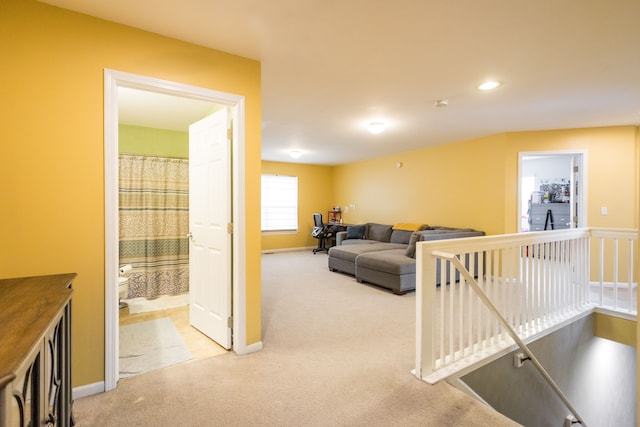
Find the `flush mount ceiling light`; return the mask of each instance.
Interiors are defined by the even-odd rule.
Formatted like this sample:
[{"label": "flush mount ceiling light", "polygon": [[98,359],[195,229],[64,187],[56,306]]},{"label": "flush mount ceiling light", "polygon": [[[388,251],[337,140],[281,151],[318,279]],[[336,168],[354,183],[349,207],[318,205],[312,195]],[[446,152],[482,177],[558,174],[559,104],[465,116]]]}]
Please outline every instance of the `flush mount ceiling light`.
[{"label": "flush mount ceiling light", "polygon": [[296,159],[301,157],[302,156],[302,152],[297,150],[293,150],[289,152],[289,156],[292,158]]},{"label": "flush mount ceiling light", "polygon": [[444,108],[448,106],[448,99],[442,99],[434,101],[434,106],[437,108]]},{"label": "flush mount ceiling light", "polygon": [[383,132],[385,128],[385,127],[384,123],[380,122],[371,122],[368,127],[369,132],[373,134],[379,134]]},{"label": "flush mount ceiling light", "polygon": [[489,90],[494,89],[500,86],[502,83],[495,81],[488,81],[479,85],[477,89],[485,91]]}]

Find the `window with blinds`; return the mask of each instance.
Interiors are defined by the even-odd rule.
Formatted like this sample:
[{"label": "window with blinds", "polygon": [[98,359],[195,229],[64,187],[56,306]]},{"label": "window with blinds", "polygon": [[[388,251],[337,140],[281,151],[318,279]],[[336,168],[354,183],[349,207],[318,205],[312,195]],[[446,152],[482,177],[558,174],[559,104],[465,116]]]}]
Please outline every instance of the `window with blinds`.
[{"label": "window with blinds", "polygon": [[297,231],[298,227],[298,178],[294,176],[271,175],[263,174],[261,178],[261,231]]}]

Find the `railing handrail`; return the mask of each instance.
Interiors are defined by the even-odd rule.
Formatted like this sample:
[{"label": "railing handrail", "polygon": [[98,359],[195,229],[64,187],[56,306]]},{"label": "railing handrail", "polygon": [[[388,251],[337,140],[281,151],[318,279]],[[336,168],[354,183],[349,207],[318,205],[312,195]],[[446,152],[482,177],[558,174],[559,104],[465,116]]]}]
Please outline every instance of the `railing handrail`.
[{"label": "railing handrail", "polygon": [[563,239],[574,239],[584,237],[590,237],[593,229],[587,228],[576,229],[556,230],[497,235],[481,236],[463,239],[458,239],[436,240],[425,242],[421,242],[421,244],[437,244],[438,248],[444,252],[451,252],[446,249],[456,247],[456,252],[462,252],[485,251],[503,248],[508,241],[510,247],[521,246],[526,246],[552,242]]},{"label": "railing handrail", "polygon": [[489,310],[499,321],[513,340],[515,341],[519,348],[523,350],[546,381],[580,424],[586,427],[585,422],[553,379],[540,363],[525,343],[524,343],[484,292],[482,290],[473,276],[456,256],[452,254],[440,251],[433,251],[432,254],[437,257],[449,260],[464,277],[467,282]]},{"label": "railing handrail", "polygon": [[638,237],[638,230],[630,228],[603,228],[599,227],[597,228],[589,228],[592,237],[622,238],[636,240]]}]

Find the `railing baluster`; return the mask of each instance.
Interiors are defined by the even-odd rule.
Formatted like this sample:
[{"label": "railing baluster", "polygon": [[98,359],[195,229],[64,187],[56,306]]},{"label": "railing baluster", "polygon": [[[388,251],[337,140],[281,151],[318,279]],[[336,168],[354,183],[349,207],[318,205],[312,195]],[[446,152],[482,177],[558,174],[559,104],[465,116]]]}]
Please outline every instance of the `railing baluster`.
[{"label": "railing baluster", "polygon": [[599,248],[600,250],[599,255],[600,253],[599,264],[599,283],[600,299],[599,304],[604,306],[604,246],[605,244],[604,237],[599,238],[600,244]]},{"label": "railing baluster", "polygon": [[629,300],[629,313],[631,313],[633,309],[633,240],[629,239],[629,261],[628,272],[627,274],[629,278],[627,281],[627,296]]},{"label": "railing baluster", "polygon": [[[503,326],[487,309],[464,274],[456,279],[457,269],[447,254],[454,253],[458,264],[464,264],[479,287],[499,308],[507,324],[523,337],[529,337],[593,307],[591,300],[599,300],[599,305],[617,308],[633,315],[638,311],[633,297],[636,292],[634,256],[637,245],[637,230],[576,229],[549,232],[450,240],[420,243],[424,252],[420,262],[432,263],[429,269],[423,268],[417,270],[434,272],[436,263],[440,265],[439,287],[440,297],[434,300],[419,300],[433,305],[416,317],[422,320],[421,330],[428,331],[430,356],[423,358],[417,349],[417,360],[431,365],[430,375],[444,368],[450,370],[477,358],[477,353],[508,346],[507,332]],[[591,277],[598,281],[599,295],[590,295]],[[591,253],[597,243],[599,253],[593,258],[600,263],[591,270]],[[628,264],[624,272],[619,258],[625,258],[624,249],[628,252]],[[620,239],[628,241],[628,248],[619,244]],[[421,292],[425,299],[431,293]],[[628,295],[624,299],[621,293],[626,291]],[[603,292],[606,284],[607,295]],[[608,290],[612,283],[612,293]],[[434,283],[432,275],[429,282]]]},{"label": "railing baluster", "polygon": [[465,312],[464,307],[464,303],[465,291],[466,283],[461,276],[459,283],[459,307],[458,311],[459,315],[458,322],[458,346],[460,353],[461,357],[465,357],[464,347],[464,321],[465,317],[464,314]]},{"label": "railing baluster", "polygon": [[[437,347],[437,356],[432,361],[432,370],[435,370],[436,361],[440,360],[442,365],[444,358],[444,338],[445,334],[444,327],[444,317],[446,313],[444,309],[444,301],[446,288],[443,284],[442,269],[444,262],[442,259],[434,259],[430,261],[441,266],[440,273],[439,290],[438,307],[437,311],[438,315],[437,331],[436,336],[439,340],[439,344]],[[428,321],[429,317],[429,313],[424,313],[424,318]],[[434,269],[436,276],[438,270]],[[434,326],[428,324],[424,327]]]},{"label": "railing baluster", "polygon": [[613,273],[614,301],[614,308],[619,308],[618,295],[618,269],[619,261],[618,242],[617,238],[613,240],[614,250],[614,263],[613,261],[614,269]]}]

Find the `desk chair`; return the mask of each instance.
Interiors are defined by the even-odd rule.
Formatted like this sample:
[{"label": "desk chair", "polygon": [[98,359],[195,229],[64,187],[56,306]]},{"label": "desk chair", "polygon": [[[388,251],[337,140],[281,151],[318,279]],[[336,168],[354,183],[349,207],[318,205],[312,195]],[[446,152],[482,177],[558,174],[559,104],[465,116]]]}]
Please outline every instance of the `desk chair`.
[{"label": "desk chair", "polygon": [[332,228],[326,227],[322,219],[322,214],[318,213],[313,213],[314,223],[314,227],[312,231],[312,237],[318,239],[318,247],[312,250],[314,254],[321,251],[328,252],[326,244],[327,239],[330,239],[334,237],[334,233]]}]

